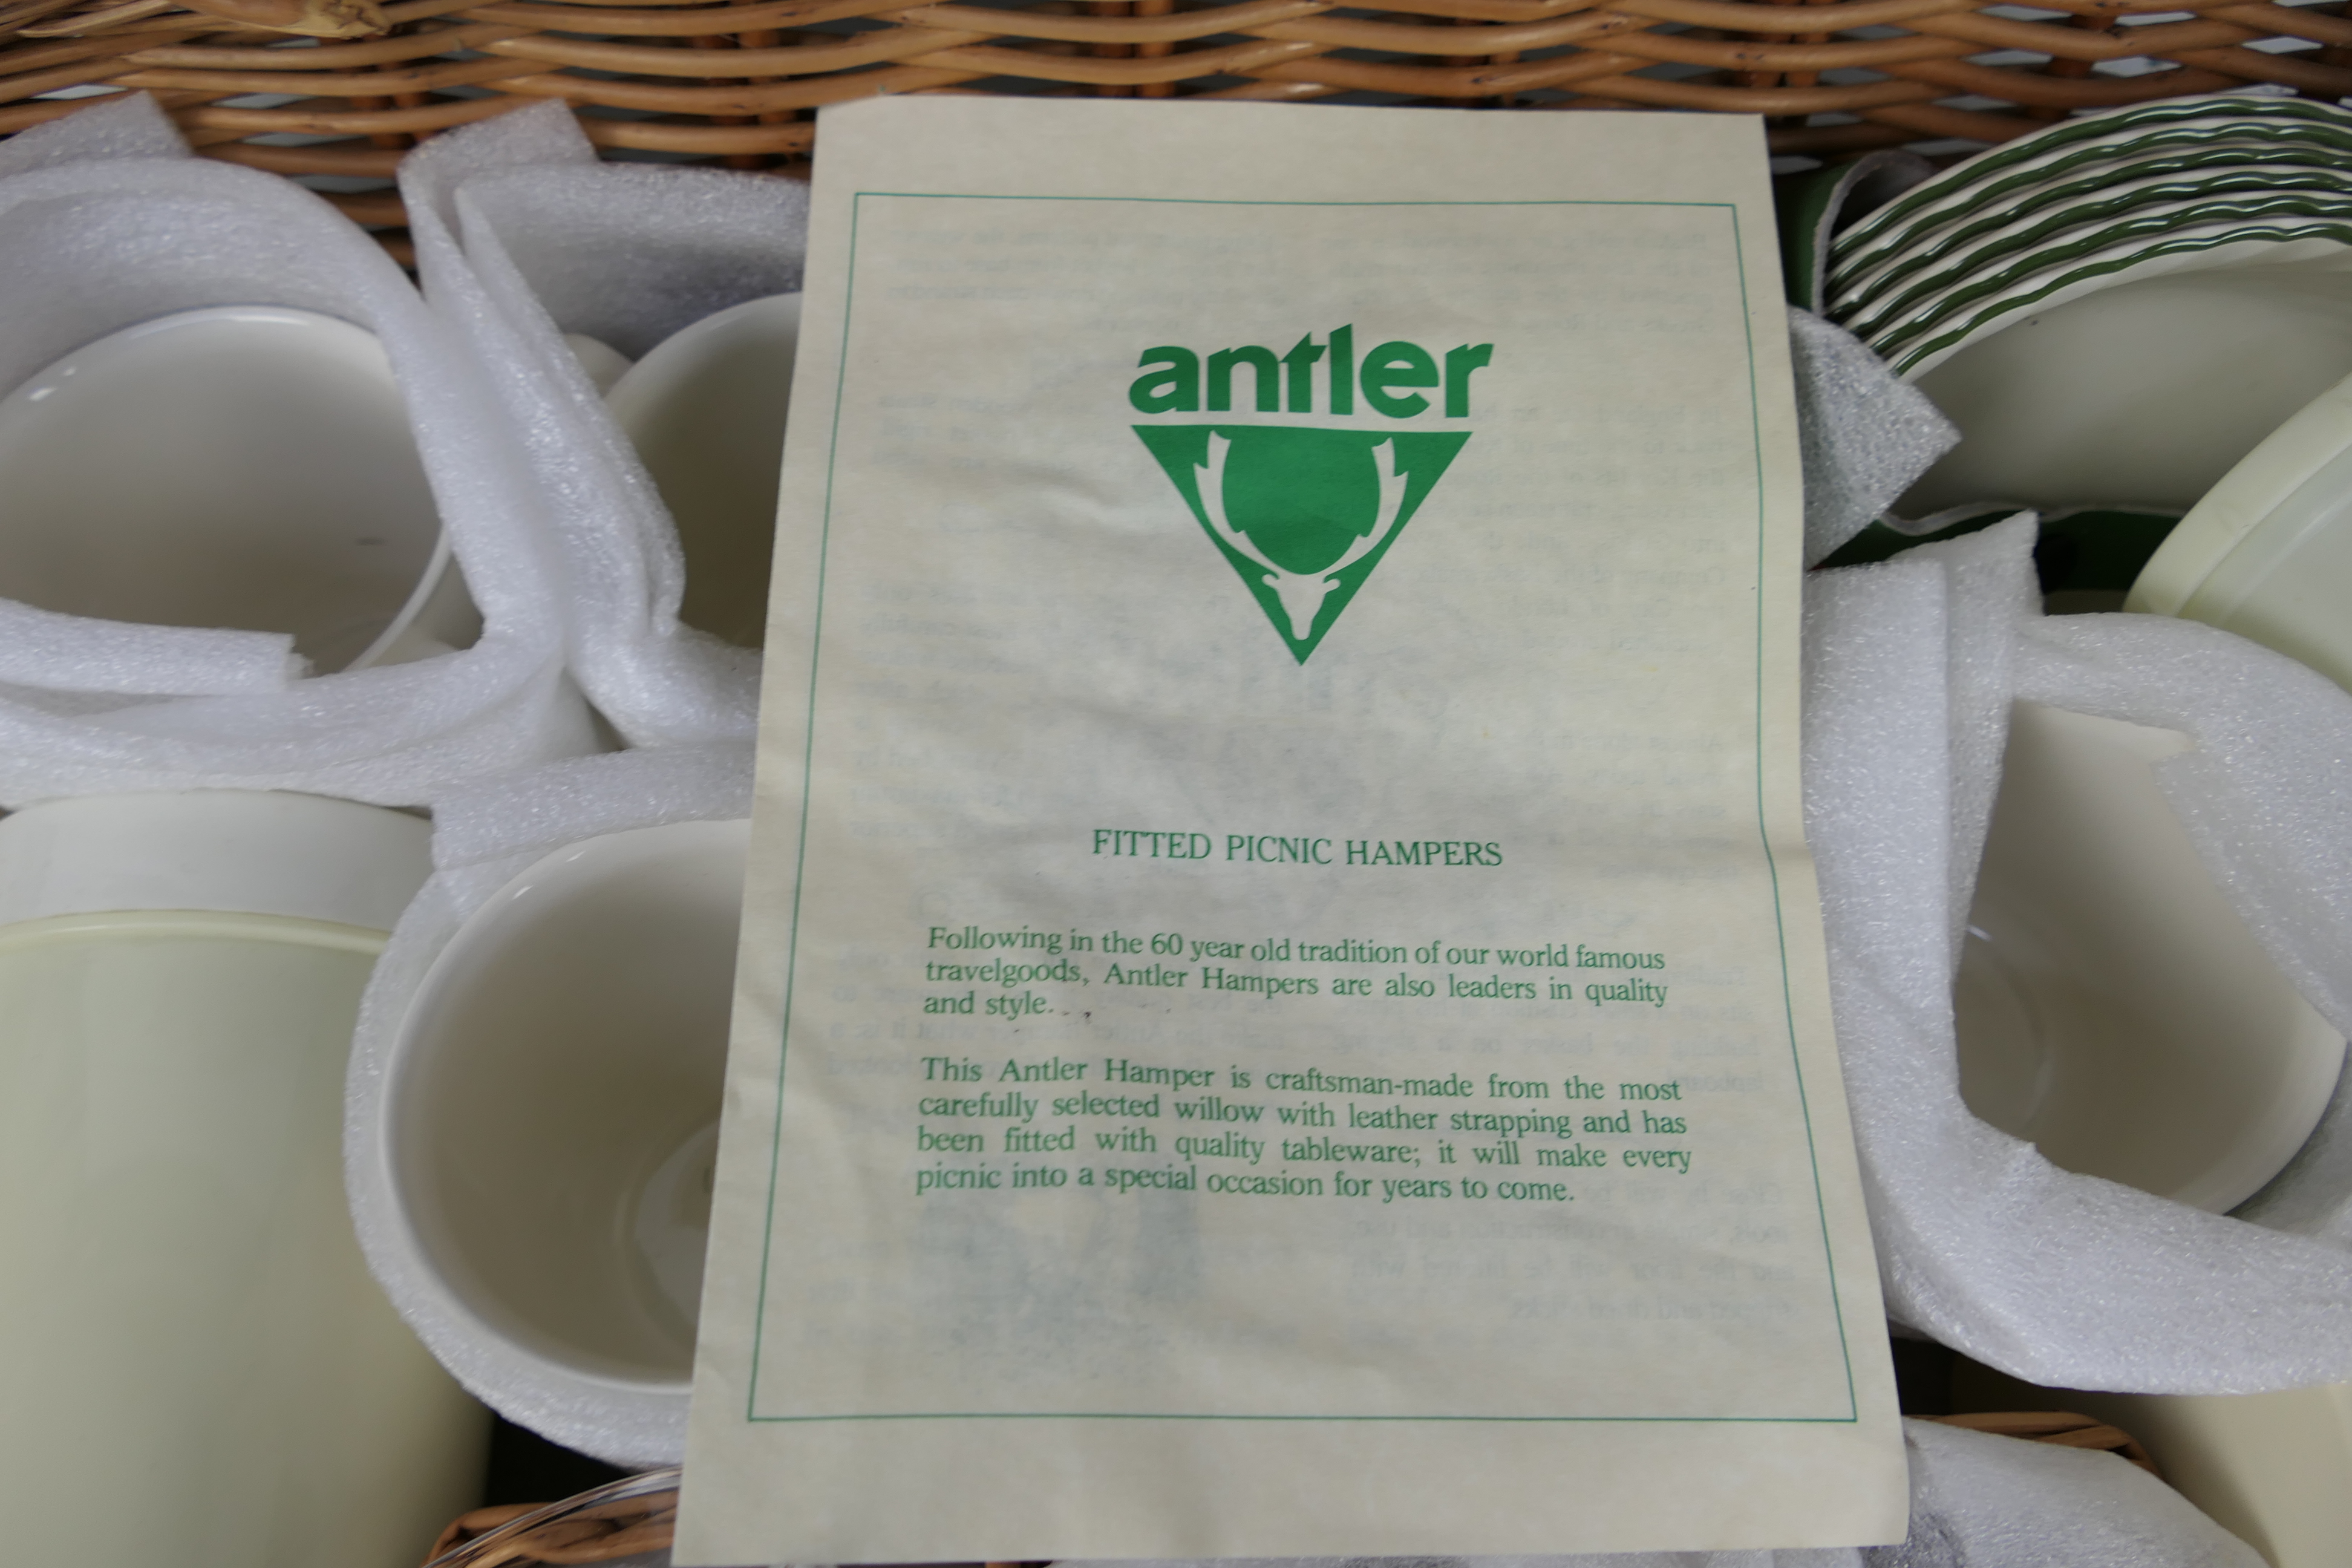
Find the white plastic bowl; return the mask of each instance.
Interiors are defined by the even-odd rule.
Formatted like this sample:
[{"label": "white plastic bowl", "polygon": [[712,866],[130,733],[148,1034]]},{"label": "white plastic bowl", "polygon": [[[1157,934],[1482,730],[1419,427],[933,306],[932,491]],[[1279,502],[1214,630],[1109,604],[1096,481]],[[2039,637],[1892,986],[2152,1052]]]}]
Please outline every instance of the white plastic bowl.
[{"label": "white plastic bowl", "polygon": [[412,433],[406,405],[378,339],[357,325],[315,312],[270,307],[216,307],[170,315],[110,334],[55,362],[0,400],[0,470],[7,474],[7,528],[0,537],[0,595],[53,611],[118,621],[286,632],[321,672],[418,657],[471,638],[478,626],[456,572]]}]

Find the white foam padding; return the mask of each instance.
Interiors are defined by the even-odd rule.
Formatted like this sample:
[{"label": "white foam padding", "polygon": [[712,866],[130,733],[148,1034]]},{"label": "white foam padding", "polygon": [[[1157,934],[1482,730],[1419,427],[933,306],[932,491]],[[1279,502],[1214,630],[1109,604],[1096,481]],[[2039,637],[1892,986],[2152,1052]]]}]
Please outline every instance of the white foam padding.
[{"label": "white foam padding", "polygon": [[1874,352],[1843,329],[1803,309],[1790,308],[1791,362],[1795,375],[1805,505],[1804,560],[1815,565],[1873,521],[1940,457],[1958,443],[1960,433],[1922,392],[1896,377]]},{"label": "white foam padding", "polygon": [[[1933,1422],[1906,1419],[1904,1426],[1910,1476],[1910,1523],[1902,1543],[1862,1548],[1623,1553],[1515,1557],[1228,1560],[1215,1568],[2262,1568],[2263,1558],[2159,1480],[2114,1455],[1985,1434]],[[1208,1563],[1060,1563],[1055,1568],[1211,1568]]]},{"label": "white foam padding", "polygon": [[1804,753],[1807,834],[1820,870],[1835,1022],[1888,1310],[1893,1319],[2025,1381],[2053,1386],[2182,1394],[2247,1393],[2352,1380],[2352,1168],[2344,1114],[2239,1217],[2215,1215],[2053,1165],[2033,1147],[1976,1119],[1959,1098],[1951,990],[2013,699],[2184,731],[2197,749],[2157,764],[2157,779],[2214,878],[2272,959],[2333,1027],[2352,1032],[2352,696],[2288,658],[2200,624],[2144,616],[2042,616],[2032,584],[2033,521],[2024,516],[1964,539],[1916,548],[1885,563],[1815,574],[1807,586]]},{"label": "white foam padding", "polygon": [[601,163],[564,105],[551,102],[437,137],[404,160],[400,173],[427,298],[467,342],[481,374],[491,382],[541,481],[544,523],[560,550],[569,581],[567,633],[572,668],[593,701],[631,744],[675,743],[751,736],[756,726],[758,655],[678,622],[686,571],[674,524],[649,475],[562,337],[566,332],[591,335],[634,359],[688,323],[742,301],[799,289],[806,226],[806,185],[780,178],[669,165]]},{"label": "white foam padding", "polygon": [[0,599],[0,686],[159,696],[222,696],[284,691],[306,672],[306,661],[294,653],[292,634],[145,625],[56,613]]},{"label": "white foam padding", "polygon": [[681,1461],[688,1399],[587,1377],[523,1351],[453,1308],[398,1207],[383,1139],[388,1063],[403,1020],[429,968],[463,923],[500,888],[550,853],[598,836],[677,822],[746,818],[751,806],[752,752],[749,742],[723,742],[579,757],[477,784],[442,797],[435,808],[434,875],[406,910],[373,972],[361,1006],[348,1073],[344,1123],[346,1185],[357,1234],[371,1269],[394,1306],[440,1363],[474,1395],[509,1419],[563,1445],[617,1465],[642,1468]]},{"label": "white foam padding", "polygon": [[228,787],[299,790],[386,805],[423,805],[457,782],[597,747],[587,710],[563,672],[555,562],[520,522],[532,477],[517,445],[499,434],[493,395],[400,270],[364,234],[322,200],[280,178],[192,156],[169,122],[144,95],[127,95],[31,130],[0,146],[0,388],[13,387],[64,354],[122,328],[177,311],[216,305],[280,305],[335,315],[376,333],[391,362],[456,556],[486,622],[476,647],[409,664],[297,679],[289,638],[253,632],[126,626],[0,604],[0,805],[110,790]]}]

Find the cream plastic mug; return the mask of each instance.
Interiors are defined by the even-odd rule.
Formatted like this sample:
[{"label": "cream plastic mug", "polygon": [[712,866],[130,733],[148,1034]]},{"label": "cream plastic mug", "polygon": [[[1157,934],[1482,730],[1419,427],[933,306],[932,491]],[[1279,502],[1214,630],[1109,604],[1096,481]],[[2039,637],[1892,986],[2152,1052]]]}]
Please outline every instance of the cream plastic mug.
[{"label": "cream plastic mug", "polygon": [[788,294],[749,300],[703,319],[661,342],[609,385],[607,405],[649,471],[675,522],[688,573],[678,613],[683,623],[743,647],[759,647],[763,638],[779,475],[803,298]]},{"label": "cream plastic mug", "polygon": [[421,979],[376,1077],[356,1085],[352,1101],[354,1202],[369,1221],[377,1264],[423,1331],[512,1418],[615,1462],[673,1463],[684,1443],[725,1069],[748,822],[683,821],[593,837],[562,848],[524,869],[468,916]]},{"label": "cream plastic mug", "polygon": [[2293,1159],[2315,1127],[2342,1073],[2347,1044],[2275,968],[2215,883],[2158,786],[2153,765],[2192,746],[2181,733],[2022,702],[2017,704],[1955,992],[1960,1092],[1973,1112],[1997,1128],[2034,1142],[2053,1163],[2221,1214],[2250,1197]]},{"label": "cream plastic mug", "polygon": [[2352,1558],[2352,1384],[2336,1384],[2252,1394],[2221,1395],[2126,1394],[2039,1387],[1963,1359],[1956,1364],[1950,1388],[1957,1411],[2063,1410],[2090,1416],[2126,1432],[2144,1444],[2165,1480],[2224,1529],[2254,1548],[2273,1568],[2340,1568]]},{"label": "cream plastic mug", "polygon": [[64,1568],[415,1568],[442,1524],[476,1500],[488,1416],[432,1361],[368,1277],[348,1218],[340,1157],[345,1062],[360,996],[389,927],[429,871],[425,822],[398,813],[301,795],[221,791],[113,795],[46,803],[0,820],[0,1503],[11,1561]]}]

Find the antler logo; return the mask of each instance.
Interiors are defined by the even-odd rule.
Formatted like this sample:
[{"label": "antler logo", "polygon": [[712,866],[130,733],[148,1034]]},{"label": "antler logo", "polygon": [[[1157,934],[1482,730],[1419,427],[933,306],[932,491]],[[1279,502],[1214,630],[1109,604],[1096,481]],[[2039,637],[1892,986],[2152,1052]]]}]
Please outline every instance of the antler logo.
[{"label": "antler logo", "polygon": [[1134,426],[1204,530],[1258,601],[1298,662],[1305,663],[1368,578],[1467,438],[1468,432],[1380,432],[1273,426]]},{"label": "antler logo", "polygon": [[[1465,429],[1336,427],[1255,422],[1133,426],[1205,531],[1255,596],[1298,662],[1306,663],[1471,436]],[[1471,375],[1492,359],[1492,344],[1463,345],[1439,358],[1411,342],[1383,342],[1358,361],[1351,327],[1339,327],[1320,342],[1308,334],[1280,357],[1264,346],[1246,345],[1201,356],[1171,344],[1143,351],[1144,374],[1129,387],[1129,405],[1147,416],[1233,409],[1244,370],[1255,414],[1352,419],[1360,393],[1370,412],[1390,421],[1468,418]]]}]

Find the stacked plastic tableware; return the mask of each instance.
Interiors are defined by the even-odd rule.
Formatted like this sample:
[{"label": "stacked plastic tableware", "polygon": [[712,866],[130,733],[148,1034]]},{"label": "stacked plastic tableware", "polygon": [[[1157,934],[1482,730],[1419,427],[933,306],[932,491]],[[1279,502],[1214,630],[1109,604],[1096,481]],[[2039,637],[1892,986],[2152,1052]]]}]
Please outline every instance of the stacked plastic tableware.
[{"label": "stacked plastic tableware", "polygon": [[2352,369],[2352,113],[2297,99],[2242,95],[2162,102],[2063,121],[1948,168],[1854,222],[1830,241],[1822,309],[1937,402],[1966,437],[1898,509],[1914,519],[1979,502],[2187,510],[2272,429]]}]

